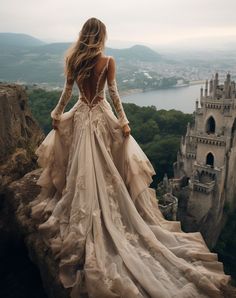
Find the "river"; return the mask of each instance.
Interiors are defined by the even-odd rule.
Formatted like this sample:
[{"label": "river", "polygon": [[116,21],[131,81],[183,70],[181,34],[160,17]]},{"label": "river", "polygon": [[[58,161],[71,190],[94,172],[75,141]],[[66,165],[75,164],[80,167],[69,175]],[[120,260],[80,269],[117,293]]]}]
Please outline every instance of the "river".
[{"label": "river", "polygon": [[126,103],[134,103],[140,106],[149,106],[153,105],[157,107],[157,109],[164,109],[168,110],[173,109],[179,110],[186,113],[192,113],[195,109],[195,102],[198,97],[198,101],[200,97],[200,89],[203,84],[194,84],[194,85],[165,89],[150,91],[122,96],[122,101]]}]

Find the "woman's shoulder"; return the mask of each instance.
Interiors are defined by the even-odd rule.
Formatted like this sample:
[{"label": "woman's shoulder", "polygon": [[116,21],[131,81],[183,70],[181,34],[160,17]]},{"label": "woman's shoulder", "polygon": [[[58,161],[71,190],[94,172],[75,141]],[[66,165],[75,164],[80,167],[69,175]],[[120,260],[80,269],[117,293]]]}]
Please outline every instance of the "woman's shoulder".
[{"label": "woman's shoulder", "polygon": [[113,56],[109,55],[107,57],[106,55],[107,61],[107,66],[109,67],[110,66],[114,67],[115,63],[115,58]]},{"label": "woman's shoulder", "polygon": [[107,58],[107,59],[115,61],[115,58],[113,56],[109,55],[105,57]]},{"label": "woman's shoulder", "polygon": [[115,58],[113,56],[109,55],[104,55],[103,58],[104,59],[108,61],[109,60],[110,61],[111,60],[115,61]]},{"label": "woman's shoulder", "polygon": [[105,63],[108,67],[109,64],[114,64],[115,62],[115,58],[113,56],[109,55],[103,55],[105,56],[101,56],[98,61],[98,63],[105,65]]}]

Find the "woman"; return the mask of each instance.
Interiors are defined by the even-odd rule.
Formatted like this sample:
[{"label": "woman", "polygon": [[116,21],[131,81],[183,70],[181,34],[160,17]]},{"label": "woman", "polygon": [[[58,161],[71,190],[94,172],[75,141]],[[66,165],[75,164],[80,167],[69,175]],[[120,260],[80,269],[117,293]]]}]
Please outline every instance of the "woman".
[{"label": "woman", "polygon": [[[107,57],[103,54],[106,37],[106,26],[97,18],[90,18],[83,26],[78,40],[68,53],[66,57],[65,72],[66,78],[63,92],[58,103],[51,113],[53,128],[36,151],[39,165],[44,169],[37,183],[42,187],[40,193],[32,205],[32,217],[39,222],[38,228],[45,241],[51,248],[55,258],[59,259],[59,271],[60,279],[64,287],[71,288],[71,297],[79,297],[83,291],[90,297],[159,297],[163,298],[174,297],[224,297],[223,288],[228,284],[230,277],[224,274],[222,263],[218,262],[217,255],[209,251],[200,233],[184,233],[178,221],[168,221],[164,219],[158,207],[155,191],[149,187],[154,170],[149,160],[130,134],[129,122],[123,109],[116,84],[115,61],[113,57]],[[74,82],[78,85],[80,96],[75,105],[68,112],[62,113],[70,98]],[[105,96],[105,83],[118,116],[115,116]]]}]

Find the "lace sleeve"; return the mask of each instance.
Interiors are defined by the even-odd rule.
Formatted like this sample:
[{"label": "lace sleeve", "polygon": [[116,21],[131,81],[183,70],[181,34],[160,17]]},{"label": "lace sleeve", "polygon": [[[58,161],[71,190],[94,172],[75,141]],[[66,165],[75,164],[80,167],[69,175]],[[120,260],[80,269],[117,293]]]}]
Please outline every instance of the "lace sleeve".
[{"label": "lace sleeve", "polygon": [[129,122],[124,111],[120,97],[118,91],[117,86],[116,79],[113,79],[112,81],[108,83],[108,87],[109,95],[113,103],[115,110],[117,114],[120,126],[122,127],[127,124],[129,123]]},{"label": "lace sleeve", "polygon": [[63,114],[64,109],[69,101],[71,97],[73,85],[73,82],[68,80],[65,80],[65,81],[62,93],[58,102],[54,109],[51,112],[51,118],[56,120],[60,120],[61,118],[62,112]]}]

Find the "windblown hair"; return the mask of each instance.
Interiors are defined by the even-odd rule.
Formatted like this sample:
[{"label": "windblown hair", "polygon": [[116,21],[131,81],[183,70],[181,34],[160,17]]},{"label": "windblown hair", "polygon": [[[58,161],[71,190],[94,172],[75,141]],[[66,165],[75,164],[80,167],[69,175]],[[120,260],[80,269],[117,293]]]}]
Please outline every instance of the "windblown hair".
[{"label": "windblown hair", "polygon": [[76,79],[78,83],[82,83],[84,79],[88,78],[97,61],[98,55],[100,53],[103,51],[105,45],[105,41],[107,37],[106,27],[103,22],[96,18],[92,17],[85,22],[79,34],[78,40],[66,51],[65,58],[65,65],[64,72],[66,77],[70,80]]}]

